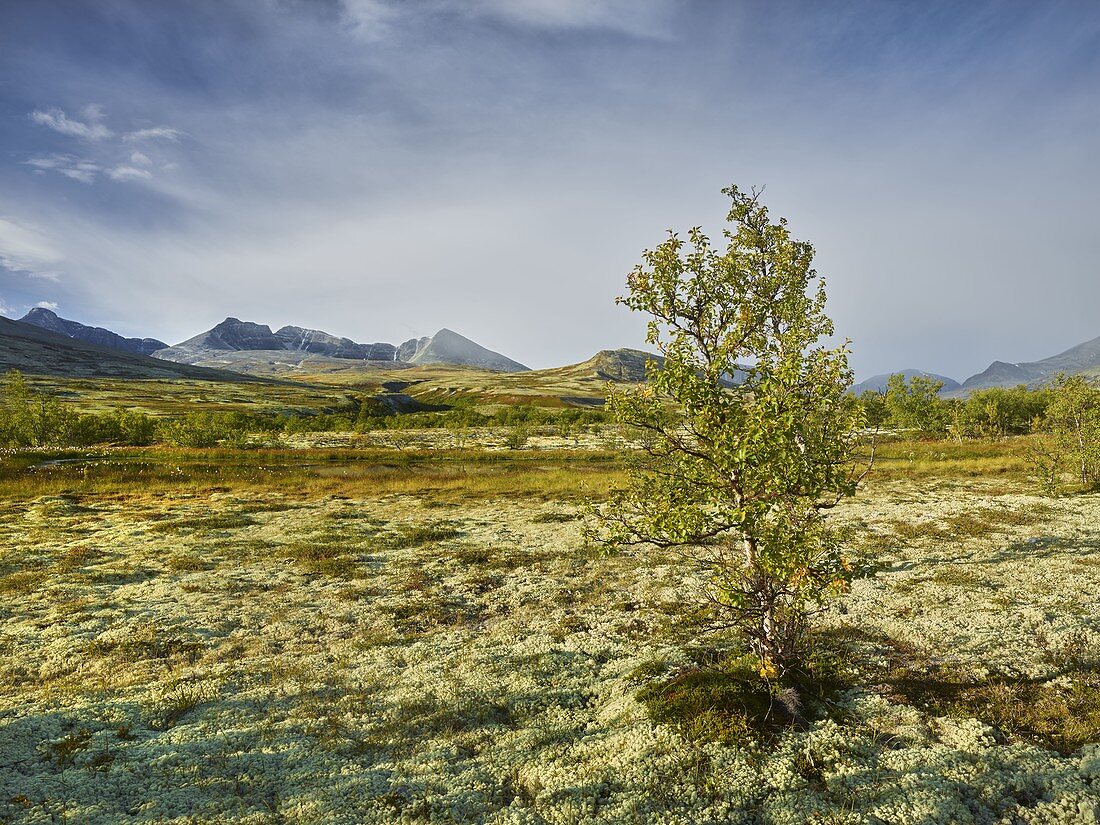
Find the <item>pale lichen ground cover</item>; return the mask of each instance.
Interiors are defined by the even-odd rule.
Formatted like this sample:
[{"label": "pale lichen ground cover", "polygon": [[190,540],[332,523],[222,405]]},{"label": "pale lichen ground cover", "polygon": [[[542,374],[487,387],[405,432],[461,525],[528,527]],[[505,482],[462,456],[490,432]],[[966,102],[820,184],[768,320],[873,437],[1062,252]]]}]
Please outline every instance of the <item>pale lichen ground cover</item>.
[{"label": "pale lichen ground cover", "polygon": [[[644,665],[663,660],[673,669],[691,664],[691,629],[679,622],[692,585],[674,560],[647,553],[606,557],[584,547],[574,509],[566,505],[492,501],[442,507],[414,497],[296,500],[271,495],[152,493],[141,497],[56,496],[2,505],[0,529],[0,822],[443,822],[1092,823],[1100,812],[1100,746],[1090,745],[1063,756],[1022,739],[1007,739],[974,719],[939,717],[880,695],[871,686],[846,693],[841,714],[765,746],[691,743],[670,728],[654,727],[636,698]],[[964,670],[1013,668],[1036,679],[1054,675],[1044,655],[1063,637],[1100,643],[1100,496],[1049,501],[980,488],[893,483],[859,499],[841,514],[859,540],[874,550],[876,568],[820,619],[822,624],[917,645]]]}]

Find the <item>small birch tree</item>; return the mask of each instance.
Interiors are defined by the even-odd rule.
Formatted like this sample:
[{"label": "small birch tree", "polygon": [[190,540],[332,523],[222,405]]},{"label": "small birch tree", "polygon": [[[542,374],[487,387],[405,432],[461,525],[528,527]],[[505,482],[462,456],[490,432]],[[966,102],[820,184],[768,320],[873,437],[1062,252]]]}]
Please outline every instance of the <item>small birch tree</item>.
[{"label": "small birch tree", "polygon": [[702,564],[707,574],[706,596],[728,622],[740,630],[759,657],[763,677],[782,676],[805,651],[808,611],[831,593],[845,589],[852,573],[835,532],[826,525],[825,513],[854,492],[861,476],[853,460],[861,424],[860,404],[845,392],[851,384],[846,345],[830,349],[820,343],[834,328],[825,311],[825,287],[812,268],[813,246],[792,238],[785,219],[772,222],[756,191],[744,193],[734,186],[722,191],[731,198],[724,249],[717,249],[698,227],[684,240],[672,232],[628,277],[629,292],[617,301],[650,316],[647,339],[665,358],[647,365],[647,383],[635,389],[609,389],[609,406],[618,422],[645,436],[628,485],[601,510],[601,538],[615,545],[645,544],[679,549]]},{"label": "small birch tree", "polygon": [[1045,427],[1052,433],[1056,453],[1073,471],[1081,485],[1086,486],[1100,482],[1100,387],[1081,375],[1068,376],[1060,373],[1053,382],[1050,403],[1046,411]]}]

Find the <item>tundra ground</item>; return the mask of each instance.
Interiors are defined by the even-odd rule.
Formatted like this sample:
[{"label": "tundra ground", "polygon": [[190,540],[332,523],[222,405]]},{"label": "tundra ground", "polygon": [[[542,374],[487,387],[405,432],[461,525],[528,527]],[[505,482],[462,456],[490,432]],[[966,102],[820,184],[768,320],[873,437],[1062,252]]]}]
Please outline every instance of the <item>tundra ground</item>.
[{"label": "tundra ground", "polygon": [[[1039,499],[1011,475],[992,481],[972,473],[974,456],[944,457],[919,445],[895,451],[895,462],[840,514],[864,574],[815,621],[844,677],[825,714],[767,737],[725,735],[706,722],[731,711],[697,696],[689,711],[661,716],[639,696],[688,674],[721,674],[730,639],[703,631],[694,608],[699,580],[681,558],[652,550],[609,555],[584,544],[581,504],[620,478],[617,463],[597,450],[497,453],[489,460],[458,451],[435,460],[384,446],[352,453],[188,454],[128,453],[42,466],[46,456],[8,456],[0,530],[0,822],[507,822],[1028,823],[1097,822],[1100,800],[1100,495]],[[924,472],[939,460],[961,472]]]}]

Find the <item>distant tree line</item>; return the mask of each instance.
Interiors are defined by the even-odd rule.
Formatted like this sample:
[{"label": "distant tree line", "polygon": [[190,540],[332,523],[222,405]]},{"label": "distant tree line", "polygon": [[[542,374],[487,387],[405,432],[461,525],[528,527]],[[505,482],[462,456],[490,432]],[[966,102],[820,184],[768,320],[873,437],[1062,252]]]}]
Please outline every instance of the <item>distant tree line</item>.
[{"label": "distant tree line", "polygon": [[924,438],[995,439],[1032,433],[1030,460],[1042,478],[1044,488],[1053,493],[1063,475],[1071,474],[1081,485],[1094,486],[1100,483],[1100,385],[1085,377],[1060,375],[1048,386],[1032,389],[1022,385],[1009,388],[998,387],[976,390],[965,398],[942,398],[939,393],[943,386],[941,381],[926,376],[916,376],[907,380],[901,373],[890,376],[885,392],[866,391],[859,398],[868,426],[898,430]]},{"label": "distant tree line", "polygon": [[52,396],[32,390],[20,372],[12,370],[5,375],[0,393],[0,445],[9,447],[32,446],[74,446],[101,443],[120,443],[142,445],[154,443],[157,433],[157,423],[155,419],[143,413],[121,409],[106,413],[81,413]]},{"label": "distant tree line", "polygon": [[957,438],[1000,438],[1032,432],[1043,418],[1052,399],[1053,388],[1030,389],[1023,385],[1009,388],[998,387],[976,390],[965,398],[944,398],[939,395],[944,382],[925,376],[915,376],[909,379],[901,374],[890,375],[885,392],[869,390],[859,396],[868,425],[913,432],[928,438],[941,438],[950,435]]},{"label": "distant tree line", "polygon": [[384,408],[374,399],[366,399],[361,405],[354,427],[361,430],[382,429],[408,429],[496,427],[524,427],[531,428],[547,426],[584,428],[611,421],[609,414],[600,408],[563,407],[559,408],[537,406],[529,404],[505,405],[488,414],[471,406],[459,405],[440,411],[425,411],[396,414]]},{"label": "distant tree line", "polygon": [[155,444],[197,448],[218,446],[246,447],[255,443],[251,436],[258,434],[318,432],[361,432],[382,429],[410,429],[443,428],[459,433],[478,427],[506,427],[518,447],[526,442],[526,433],[535,428],[553,427],[561,434],[577,433],[609,420],[602,409],[536,407],[532,405],[507,405],[489,414],[467,406],[399,414],[372,398],[359,399],[336,412],[309,414],[252,414],[237,412],[192,411],[181,415],[156,417],[135,410],[119,409],[108,412],[83,412],[51,395],[31,388],[22,374],[13,370],[4,375],[0,389],[0,447],[86,446],[104,444],[143,446]]},{"label": "distant tree line", "polygon": [[[0,447],[86,446],[104,444],[143,446],[154,444],[199,448],[216,446],[245,447],[263,443],[252,436],[268,433],[337,432],[445,428],[461,439],[474,428],[504,428],[506,445],[521,448],[532,431],[550,429],[562,436],[576,435],[610,421],[608,412],[599,408],[552,408],[523,404],[502,406],[489,413],[462,402],[441,410],[398,413],[371,397],[358,399],[334,413],[296,414],[194,411],[179,415],[158,417],[122,408],[107,412],[84,412],[54,396],[32,389],[20,372],[12,370],[0,381]],[[976,390],[966,398],[941,398],[942,382],[922,375],[907,379],[901,374],[890,376],[885,392],[866,391],[857,398],[868,426],[893,430],[917,438],[996,439],[1031,433],[1030,459],[1050,492],[1070,475],[1084,486],[1100,485],[1100,385],[1082,376],[1059,376],[1048,386],[1034,390],[1022,386]]]}]

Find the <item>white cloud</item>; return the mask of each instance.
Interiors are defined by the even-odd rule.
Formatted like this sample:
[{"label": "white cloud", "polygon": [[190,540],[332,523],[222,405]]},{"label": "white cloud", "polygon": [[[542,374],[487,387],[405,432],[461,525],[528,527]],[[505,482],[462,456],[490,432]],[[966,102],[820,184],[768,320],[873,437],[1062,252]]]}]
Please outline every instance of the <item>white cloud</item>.
[{"label": "white cloud", "polygon": [[385,0],[344,0],[344,17],[354,32],[361,40],[374,41],[382,39],[390,31],[392,22],[397,18],[398,12]]},{"label": "white cloud", "polygon": [[387,34],[400,17],[410,17],[419,13],[436,14],[440,12],[468,17],[490,18],[509,23],[533,28],[568,30],[608,30],[640,37],[659,37],[664,35],[671,4],[668,0],[432,0],[415,4],[408,4],[391,0],[344,0],[345,18],[359,37],[369,40],[380,40]]},{"label": "white cloud", "polygon": [[97,163],[87,159],[65,154],[51,154],[53,155],[38,156],[28,159],[25,164],[33,167],[40,172],[52,171],[85,184],[92,184],[97,176],[104,169]]},{"label": "white cloud", "polygon": [[103,115],[103,110],[96,103],[84,108],[85,116],[91,113],[94,117],[85,122],[69,118],[61,109],[55,107],[47,110],[36,110],[31,114],[31,118],[36,124],[48,127],[59,133],[92,141],[101,140],[112,136],[113,132],[103,125],[99,120]]},{"label": "white cloud", "polygon": [[661,33],[661,23],[669,4],[660,0],[477,0],[472,3],[449,3],[458,9],[538,28],[567,29],[600,29],[617,31],[637,36],[654,36]]},{"label": "white cloud", "polygon": [[[111,140],[96,160],[65,153],[55,153],[34,156],[23,162],[42,174],[53,172],[90,186],[102,174],[114,181],[129,181],[150,179],[152,175],[146,168],[154,164],[146,153],[136,150],[123,149],[119,142]],[[92,141],[101,141],[107,138],[116,138],[115,133],[106,128],[102,122],[106,115],[104,107],[96,102],[81,107],[80,114],[84,121],[71,118],[59,108],[32,111],[30,118],[37,124],[46,126],[60,133]],[[121,137],[122,142],[154,141],[159,140],[178,141],[183,132],[167,126],[154,126],[124,133]],[[114,155],[121,151],[129,151],[129,163],[121,162]]]},{"label": "white cloud", "polygon": [[106,115],[106,110],[101,104],[95,103],[90,103],[81,108],[80,113],[83,118],[90,121],[100,121],[104,119]]},{"label": "white cloud", "polygon": [[10,270],[26,272],[33,276],[50,280],[58,280],[57,266],[65,259],[62,253],[54,248],[49,238],[37,228],[8,219],[0,218],[0,266]]},{"label": "white cloud", "polygon": [[65,176],[85,184],[91,184],[94,180],[94,173],[92,164],[85,164],[78,168],[58,169],[59,173]]},{"label": "white cloud", "polygon": [[42,300],[37,302],[34,306],[40,308],[49,309],[47,310],[55,311],[59,309],[59,305],[58,302],[45,300]]},{"label": "white cloud", "polygon": [[139,180],[147,179],[151,178],[151,174],[146,170],[131,166],[119,165],[110,170],[108,174],[111,179],[116,181]]},{"label": "white cloud", "polygon": [[16,311],[14,307],[7,305],[3,298],[0,298],[0,316],[11,317],[15,315]]},{"label": "white cloud", "polygon": [[160,139],[164,140],[177,141],[183,134],[180,130],[164,126],[153,127],[136,130],[128,133],[123,136],[123,140],[129,142]]}]

